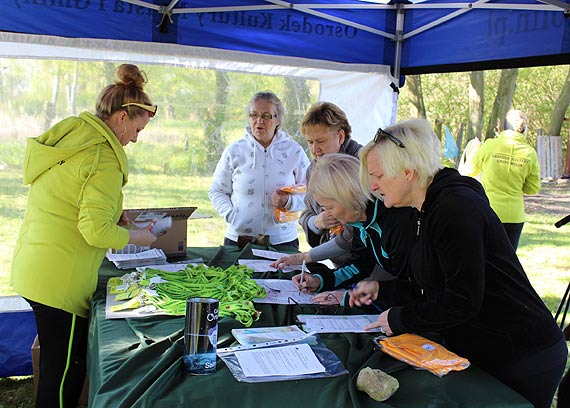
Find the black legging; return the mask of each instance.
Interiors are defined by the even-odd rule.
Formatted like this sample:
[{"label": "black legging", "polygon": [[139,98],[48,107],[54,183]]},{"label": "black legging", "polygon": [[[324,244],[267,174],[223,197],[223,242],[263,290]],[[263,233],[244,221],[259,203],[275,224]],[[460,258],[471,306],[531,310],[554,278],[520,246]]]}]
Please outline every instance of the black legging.
[{"label": "black legging", "polygon": [[[299,241],[300,240],[296,239],[294,240],[289,242],[285,242],[280,244],[272,244],[271,246],[276,249],[280,249],[282,247],[292,247],[298,250],[299,246]],[[237,246],[238,244],[239,243],[229,238],[225,237],[223,245],[226,246],[232,246],[230,245]]]},{"label": "black legging", "polygon": [[32,301],[27,300],[33,309],[35,316],[40,346],[39,378],[36,402],[36,408],[75,408],[78,404],[86,373],[86,361],[88,326],[88,319]]}]

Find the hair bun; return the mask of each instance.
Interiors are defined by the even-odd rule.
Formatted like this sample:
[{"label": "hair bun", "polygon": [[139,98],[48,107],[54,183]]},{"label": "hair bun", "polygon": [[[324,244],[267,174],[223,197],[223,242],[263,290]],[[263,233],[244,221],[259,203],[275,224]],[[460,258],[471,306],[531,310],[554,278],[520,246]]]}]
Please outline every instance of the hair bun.
[{"label": "hair bun", "polygon": [[144,85],[147,81],[146,76],[136,65],[128,64],[122,64],[117,68],[116,75],[116,79],[115,84],[125,86],[133,86],[143,91]]}]

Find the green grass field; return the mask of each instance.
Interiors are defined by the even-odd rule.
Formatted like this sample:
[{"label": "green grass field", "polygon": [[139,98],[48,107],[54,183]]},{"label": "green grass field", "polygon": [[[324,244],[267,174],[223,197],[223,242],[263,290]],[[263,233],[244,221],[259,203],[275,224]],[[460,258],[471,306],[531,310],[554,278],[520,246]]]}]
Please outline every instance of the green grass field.
[{"label": "green grass field", "polygon": [[[570,184],[544,184],[541,193],[541,199],[527,208],[527,218],[518,252],[519,257],[534,287],[550,309],[554,312],[570,279],[570,224],[558,229],[552,224],[570,212]],[[190,219],[188,223],[188,245],[197,247],[217,246],[222,243],[225,230],[225,223],[215,212],[207,196],[207,191],[210,181],[210,177],[192,177],[184,176],[132,174],[125,190],[125,208],[167,207],[176,206],[197,206],[199,214],[210,216],[211,218]],[[19,227],[25,208],[27,188],[22,185],[20,171],[8,166],[0,170],[0,184],[2,188],[0,199],[0,222],[2,226],[0,230],[0,296],[14,294],[9,285],[9,273],[11,257]],[[34,406],[32,377],[0,379],[0,408],[17,407],[26,408]],[[301,250],[307,249],[307,243],[300,232]]]}]

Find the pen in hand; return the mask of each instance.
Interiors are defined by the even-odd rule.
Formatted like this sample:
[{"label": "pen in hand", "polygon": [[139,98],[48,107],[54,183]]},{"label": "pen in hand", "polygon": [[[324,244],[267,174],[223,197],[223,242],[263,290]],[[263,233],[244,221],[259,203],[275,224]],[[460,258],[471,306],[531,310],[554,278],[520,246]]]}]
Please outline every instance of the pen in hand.
[{"label": "pen in hand", "polygon": [[304,259],[302,265],[301,270],[301,274],[298,287],[300,291],[302,289],[302,285],[304,277],[305,270],[305,266],[306,264]]},{"label": "pen in hand", "polygon": [[[380,313],[382,313],[384,310],[374,302],[375,301],[371,299],[371,301],[370,305],[371,305]],[[357,288],[357,284],[353,283],[352,285],[352,289],[355,290]],[[364,292],[360,294],[360,297],[366,296],[368,294]]]}]

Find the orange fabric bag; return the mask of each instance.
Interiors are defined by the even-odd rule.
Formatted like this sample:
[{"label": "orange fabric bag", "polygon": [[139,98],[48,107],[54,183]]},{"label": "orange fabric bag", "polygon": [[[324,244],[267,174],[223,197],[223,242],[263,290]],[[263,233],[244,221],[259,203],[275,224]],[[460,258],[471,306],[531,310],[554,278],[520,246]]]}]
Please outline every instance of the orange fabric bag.
[{"label": "orange fabric bag", "polygon": [[471,363],[467,360],[448,350],[443,346],[437,343],[415,334],[406,333],[398,336],[384,338],[378,341],[383,352],[418,369],[425,369],[440,377],[442,377],[452,371],[460,371],[469,367]]}]

